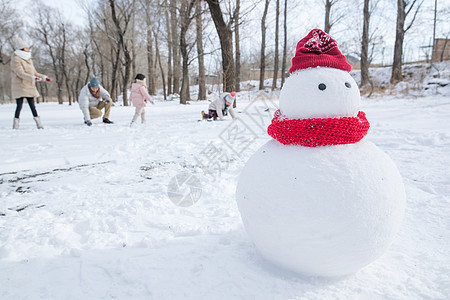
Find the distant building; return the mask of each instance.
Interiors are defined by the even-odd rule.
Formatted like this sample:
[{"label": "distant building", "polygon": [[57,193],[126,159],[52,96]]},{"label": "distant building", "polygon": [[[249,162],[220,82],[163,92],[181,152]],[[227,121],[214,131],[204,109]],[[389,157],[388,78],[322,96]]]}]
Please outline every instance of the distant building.
[{"label": "distant building", "polygon": [[[260,69],[258,68],[251,68],[249,74],[249,80],[259,80],[260,78]],[[264,74],[264,79],[273,78],[274,69],[272,68],[266,68]],[[277,78],[281,78],[281,70],[280,71],[279,69]]]},{"label": "distant building", "polygon": [[432,56],[432,60],[434,61],[449,60],[450,58],[450,39],[435,39],[435,42],[433,47]]},{"label": "distant building", "polygon": [[[206,74],[205,77],[205,83],[213,85],[213,84],[217,84],[221,83],[220,80],[219,76],[212,74]],[[197,76],[193,78],[193,84],[196,85],[198,84],[198,76]]]},{"label": "distant building", "polygon": [[359,59],[351,55],[345,55],[346,58],[348,63],[351,65],[352,69],[360,69],[361,67],[361,63]]}]

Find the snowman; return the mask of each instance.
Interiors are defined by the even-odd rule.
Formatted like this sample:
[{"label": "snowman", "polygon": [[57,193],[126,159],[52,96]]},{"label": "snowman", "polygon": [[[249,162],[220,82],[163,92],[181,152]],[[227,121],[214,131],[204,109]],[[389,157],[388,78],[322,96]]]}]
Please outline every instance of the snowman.
[{"label": "snowman", "polygon": [[272,139],[259,149],[247,162],[239,178],[236,195],[238,207],[248,235],[265,258],[279,266],[303,275],[332,277],[352,274],[376,259],[389,247],[402,222],[405,205],[405,193],[402,179],[393,161],[373,143],[364,139],[370,125],[360,107],[360,96],[358,86],[349,73],[351,67],[339,50],[335,40],[329,35],[319,29],[314,29],[297,44],[296,53],[289,71],[291,75],[281,90],[279,108],[267,130]]}]

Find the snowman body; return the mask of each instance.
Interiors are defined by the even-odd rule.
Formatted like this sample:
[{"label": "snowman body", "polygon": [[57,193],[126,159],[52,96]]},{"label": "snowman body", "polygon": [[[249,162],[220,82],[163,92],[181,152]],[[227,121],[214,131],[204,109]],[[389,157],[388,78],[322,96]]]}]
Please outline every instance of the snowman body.
[{"label": "snowman body", "polygon": [[[402,221],[405,203],[405,193],[402,179],[393,161],[381,150],[369,141],[363,140],[356,143],[315,147],[307,147],[299,145],[284,145],[272,139],[260,148],[248,161],[239,178],[236,195],[238,207],[245,227],[251,239],[264,257],[278,265],[298,273],[315,276],[341,276],[353,273],[379,257],[390,245]],[[288,78],[280,95],[280,113],[287,119],[355,117],[360,109],[360,97],[357,85],[348,72],[332,68],[311,68],[295,72]]]}]

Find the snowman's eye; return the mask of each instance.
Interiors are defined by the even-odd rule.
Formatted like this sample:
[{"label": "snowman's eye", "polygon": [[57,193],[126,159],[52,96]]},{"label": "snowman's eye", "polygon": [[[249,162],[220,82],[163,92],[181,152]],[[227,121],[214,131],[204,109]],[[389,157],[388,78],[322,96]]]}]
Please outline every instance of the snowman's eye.
[{"label": "snowman's eye", "polygon": [[324,83],[320,83],[318,86],[319,90],[323,91],[324,90],[326,89],[326,85]]},{"label": "snowman's eye", "polygon": [[351,88],[351,84],[347,82],[345,82],[345,86],[348,88]]}]

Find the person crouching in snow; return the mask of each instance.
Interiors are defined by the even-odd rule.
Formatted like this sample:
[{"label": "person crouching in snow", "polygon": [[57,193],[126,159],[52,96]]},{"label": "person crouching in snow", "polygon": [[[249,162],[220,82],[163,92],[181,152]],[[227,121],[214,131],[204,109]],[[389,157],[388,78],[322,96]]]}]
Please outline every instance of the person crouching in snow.
[{"label": "person crouching in snow", "polygon": [[37,112],[34,101],[34,97],[39,97],[39,94],[36,88],[36,83],[42,82],[44,79],[47,83],[51,81],[48,76],[38,73],[34,67],[31,55],[30,46],[20,38],[17,37],[14,54],[11,64],[11,74],[12,96],[16,101],[16,108],[13,123],[13,129],[19,129],[19,120],[23,102],[26,99],[29,105],[38,129],[43,129],[43,126]]},{"label": "person crouching in snow", "polygon": [[101,110],[104,108],[105,110],[103,117],[103,123],[110,124],[114,123],[108,119],[109,117],[110,111],[112,104],[111,98],[109,93],[101,86],[97,77],[94,77],[81,89],[78,101],[80,109],[82,110],[84,117],[84,123],[89,126],[93,125],[92,124],[91,119],[99,118],[102,114]]},{"label": "person crouching in snow", "polygon": [[154,103],[150,95],[148,94],[146,86],[146,80],[145,75],[141,74],[137,74],[134,81],[136,82],[132,83],[130,96],[130,100],[135,108],[135,113],[130,125],[131,126],[135,123],[140,115],[142,124],[146,122],[145,114],[145,110],[146,102],[148,101],[154,104]]},{"label": "person crouching in snow", "polygon": [[206,114],[203,110],[202,113],[202,118],[205,119],[209,119],[213,118],[213,120],[217,120],[218,117],[221,121],[224,121],[224,116],[228,115],[228,111],[234,120],[236,117],[233,108],[233,103],[235,99],[236,93],[234,92],[230,92],[232,93],[227,93],[223,96],[217,100],[213,101],[209,106],[209,112]]}]

